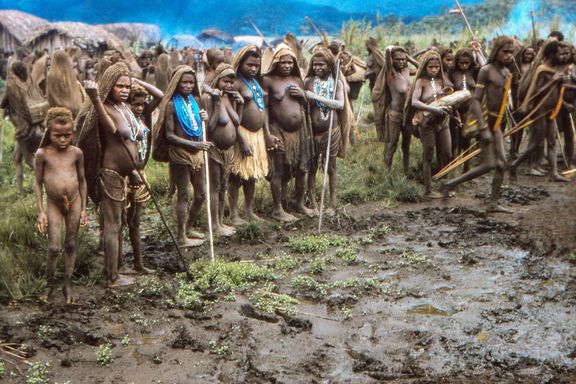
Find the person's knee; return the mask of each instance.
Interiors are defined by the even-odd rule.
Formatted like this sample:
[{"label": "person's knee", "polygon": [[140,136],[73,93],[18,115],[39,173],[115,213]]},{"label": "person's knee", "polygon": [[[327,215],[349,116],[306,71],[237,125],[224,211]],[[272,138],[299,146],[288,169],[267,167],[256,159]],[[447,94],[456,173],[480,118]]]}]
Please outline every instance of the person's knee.
[{"label": "person's knee", "polygon": [[58,256],[60,252],[60,248],[59,244],[52,244],[48,246],[48,255],[49,257],[54,258]]},{"label": "person's knee", "polygon": [[177,199],[180,201],[186,202],[190,202],[191,200],[191,194],[188,188],[177,188]]},{"label": "person's knee", "polygon": [[195,191],[194,194],[194,204],[201,204],[205,201],[206,197],[206,191],[204,190],[200,191]]},{"label": "person's knee", "polygon": [[72,239],[66,239],[64,246],[66,254],[70,254],[74,252],[75,252],[76,246],[76,239],[74,238],[70,238]]}]

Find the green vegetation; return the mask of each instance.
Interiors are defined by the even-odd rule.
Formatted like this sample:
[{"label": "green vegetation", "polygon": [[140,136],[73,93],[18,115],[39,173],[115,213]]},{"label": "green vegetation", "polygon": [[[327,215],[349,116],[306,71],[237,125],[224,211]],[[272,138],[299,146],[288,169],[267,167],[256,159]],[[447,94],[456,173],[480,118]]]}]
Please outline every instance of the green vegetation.
[{"label": "green vegetation", "polygon": [[25,381],[26,384],[49,384],[48,374],[49,376],[49,370],[51,366],[48,362],[44,362],[40,361],[41,362],[35,362],[30,365],[27,371]]},{"label": "green vegetation", "polygon": [[236,236],[241,243],[254,244],[258,243],[259,241],[263,239],[263,232],[260,226],[255,223],[247,223],[249,224],[240,225],[236,230]]},{"label": "green vegetation", "polygon": [[267,314],[273,314],[280,312],[290,315],[295,315],[297,312],[298,301],[289,295],[276,293],[270,291],[265,289],[259,289],[250,298],[256,308]]},{"label": "green vegetation", "polygon": [[114,359],[112,355],[112,349],[111,351],[112,345],[107,343],[99,346],[98,350],[96,352],[97,361],[98,365],[103,366],[107,366],[111,363],[112,363]]},{"label": "green vegetation", "polygon": [[308,235],[290,239],[287,245],[294,251],[300,253],[313,253],[319,255],[324,254],[330,247],[343,245],[347,241],[342,236],[331,234],[333,235]]}]

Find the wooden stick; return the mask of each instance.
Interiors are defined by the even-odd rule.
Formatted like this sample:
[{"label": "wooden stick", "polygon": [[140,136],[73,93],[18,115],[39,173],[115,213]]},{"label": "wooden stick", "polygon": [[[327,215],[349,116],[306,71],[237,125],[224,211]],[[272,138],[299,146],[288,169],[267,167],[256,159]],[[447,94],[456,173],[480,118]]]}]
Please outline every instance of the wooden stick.
[{"label": "wooden stick", "polygon": [[[206,196],[209,236],[210,254],[212,263],[216,262],[215,261],[214,250],[213,233],[211,211],[210,188],[209,166],[208,163],[208,151],[203,151],[204,160],[206,191],[207,191]],[[206,127],[205,122],[206,121],[202,120],[202,140],[206,143]]]},{"label": "wooden stick", "polygon": [[557,120],[553,120],[554,127],[558,144],[562,157],[565,166],[568,167],[568,162],[564,152],[564,147],[561,141],[561,138],[557,122],[555,121]]},{"label": "wooden stick", "polygon": [[264,35],[263,34],[255,24],[252,20],[248,20],[248,21],[256,32],[263,40],[263,42],[267,47],[272,48],[273,48],[266,40]]},{"label": "wooden stick", "polygon": [[[465,154],[477,145],[475,142],[460,155],[436,174],[433,176],[433,180],[437,180],[458,167],[468,160],[472,158],[482,151],[479,148],[467,155]],[[536,118],[526,121],[525,122],[526,118],[524,119],[517,125],[504,133],[503,136],[505,138],[525,128],[530,125],[534,122],[547,115],[549,111],[547,111],[540,116]]]},{"label": "wooden stick", "polygon": [[[330,108],[330,120],[328,134],[328,138],[325,158],[324,159],[325,164],[324,168],[323,183],[321,193],[320,209],[319,214],[318,229],[318,233],[321,233],[322,223],[323,217],[324,203],[326,186],[328,175],[328,167],[330,156],[330,148],[331,144],[332,134],[334,119],[334,110]],[[340,66],[340,60],[337,60],[336,65],[336,72],[334,89],[332,99],[335,100],[336,98],[339,80]]]},{"label": "wooden stick", "polygon": [[573,169],[562,172],[560,173],[563,175],[569,175],[575,173],[576,173],[576,168],[573,168]]}]

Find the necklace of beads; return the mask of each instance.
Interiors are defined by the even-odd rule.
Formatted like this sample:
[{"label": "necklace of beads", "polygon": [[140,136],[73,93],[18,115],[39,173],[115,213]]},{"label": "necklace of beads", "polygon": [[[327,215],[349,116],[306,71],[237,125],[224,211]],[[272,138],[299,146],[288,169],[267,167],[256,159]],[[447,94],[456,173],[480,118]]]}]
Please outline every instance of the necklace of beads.
[{"label": "necklace of beads", "polygon": [[[121,103],[122,109],[116,104],[114,104],[114,108],[119,112],[122,118],[125,123],[130,129],[130,140],[137,143],[139,155],[140,160],[143,161],[146,157],[148,145],[148,129],[142,121],[135,116],[131,109],[127,107],[125,103]],[[143,138],[138,139],[141,134]]]},{"label": "necklace of beads", "polygon": [[436,85],[435,78],[431,78],[430,80],[433,96],[434,100],[437,100],[438,92],[437,94],[437,89]]},{"label": "necklace of beads", "polygon": [[198,105],[192,95],[187,96],[187,103],[180,93],[176,93],[173,97],[173,101],[180,126],[185,134],[192,140],[199,140],[202,135],[201,119],[199,114],[200,110]]},{"label": "necklace of beads", "polygon": [[249,82],[244,76],[240,75],[240,78],[246,85],[251,91],[253,95],[253,99],[257,105],[258,108],[260,112],[264,111],[265,105],[264,101],[263,92],[260,86],[255,78],[253,78]]},{"label": "necklace of beads", "polygon": [[[334,80],[332,76],[328,76],[326,80],[322,81],[318,76],[315,76],[313,85],[313,89],[314,93],[325,98],[332,99],[334,92]],[[328,120],[329,116],[330,109],[324,104],[316,100],[316,104],[320,110],[320,118],[324,121]]]},{"label": "necklace of beads", "polygon": [[467,86],[467,78],[465,72],[463,75],[462,84],[463,90],[467,90],[468,89]]}]

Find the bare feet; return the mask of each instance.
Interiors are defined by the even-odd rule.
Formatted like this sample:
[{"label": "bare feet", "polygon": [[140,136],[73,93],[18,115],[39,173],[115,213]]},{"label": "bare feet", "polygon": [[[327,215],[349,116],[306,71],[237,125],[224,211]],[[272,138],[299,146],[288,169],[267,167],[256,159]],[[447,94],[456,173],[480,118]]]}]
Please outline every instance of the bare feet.
[{"label": "bare feet", "polygon": [[545,172],[544,172],[537,168],[532,168],[528,170],[527,174],[531,176],[534,176],[541,177],[545,176]]},{"label": "bare feet", "polygon": [[514,211],[510,209],[502,206],[496,203],[490,203],[487,207],[487,212],[492,213],[503,213],[512,214],[513,212]]},{"label": "bare feet", "polygon": [[294,216],[286,212],[282,209],[281,208],[273,211],[271,217],[279,221],[287,223],[296,221],[299,219]]},{"label": "bare feet", "polygon": [[129,286],[134,284],[135,282],[134,278],[132,278],[128,276],[119,275],[119,277],[115,280],[108,283],[108,288],[117,288]]},{"label": "bare feet", "polygon": [[65,303],[68,304],[72,304],[77,302],[77,300],[72,294],[72,289],[71,284],[64,284],[63,287],[63,294],[65,299]]},{"label": "bare feet", "polygon": [[224,226],[220,226],[218,227],[214,227],[214,231],[213,232],[215,236],[225,237],[229,237],[235,234],[236,232],[235,228]]},{"label": "bare feet", "polygon": [[563,176],[559,174],[555,174],[555,175],[550,176],[550,181],[557,182],[568,182],[569,180]]},{"label": "bare feet", "polygon": [[450,190],[449,186],[445,183],[443,183],[440,188],[439,190],[443,200],[448,200],[448,199],[450,196]]},{"label": "bare feet", "polygon": [[152,274],[156,272],[156,270],[144,267],[143,265],[134,265],[134,266],[133,270],[138,274]]},{"label": "bare feet", "polygon": [[311,218],[317,216],[317,210],[316,212],[312,209],[310,209],[306,207],[302,204],[296,206],[296,211],[307,216]]},{"label": "bare feet", "polygon": [[265,223],[266,221],[258,216],[253,212],[247,212],[246,215],[250,222]]},{"label": "bare feet", "polygon": [[192,239],[187,238],[183,239],[180,239],[178,242],[179,247],[184,248],[197,247],[203,245],[205,241],[204,239]]},{"label": "bare feet", "polygon": [[440,193],[436,192],[429,192],[423,197],[427,200],[431,200],[442,199],[443,197],[444,196]]},{"label": "bare feet", "polygon": [[188,229],[186,232],[186,236],[191,239],[204,239],[206,238],[205,234],[198,232],[195,231],[191,229]]},{"label": "bare feet", "polygon": [[55,287],[52,285],[53,286],[48,286],[45,291],[40,297],[40,301],[44,303],[48,303],[51,302],[53,297],[52,298],[53,292]]},{"label": "bare feet", "polygon": [[236,227],[237,226],[243,225],[247,224],[247,221],[244,220],[237,215],[231,217],[231,221],[232,225]]}]

